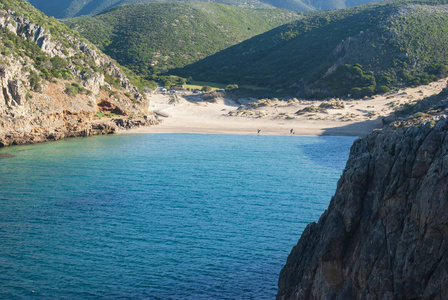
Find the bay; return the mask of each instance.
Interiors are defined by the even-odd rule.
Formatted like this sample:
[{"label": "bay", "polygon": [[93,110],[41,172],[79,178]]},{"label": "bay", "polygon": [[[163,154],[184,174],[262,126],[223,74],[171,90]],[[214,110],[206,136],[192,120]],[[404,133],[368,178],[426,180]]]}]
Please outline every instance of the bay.
[{"label": "bay", "polygon": [[348,156],[354,137],[253,136],[186,134],[138,134],[95,137],[0,149],[0,299],[116,299],[121,298],[144,299],[275,299],[278,275],[289,253],[307,224],[317,220],[328,205]]}]

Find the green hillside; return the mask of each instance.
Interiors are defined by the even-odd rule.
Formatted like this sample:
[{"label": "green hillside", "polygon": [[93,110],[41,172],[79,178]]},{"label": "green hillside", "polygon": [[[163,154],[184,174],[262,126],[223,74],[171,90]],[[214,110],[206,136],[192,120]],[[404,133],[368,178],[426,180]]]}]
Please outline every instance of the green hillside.
[{"label": "green hillside", "polygon": [[[34,6],[48,15],[58,18],[68,18],[80,16],[97,14],[109,9],[122,5],[152,2],[167,2],[176,0],[27,0]],[[295,11],[325,10],[345,8],[375,2],[379,0],[193,0],[198,1],[219,3],[242,8],[254,8],[258,9],[267,8],[280,8]]]},{"label": "green hillside", "polygon": [[[118,6],[141,3],[164,2],[178,2],[178,0],[104,0],[30,0],[29,1],[32,5],[49,15],[59,18],[68,18],[86,15],[92,15],[100,13]],[[193,0],[197,1],[219,3],[242,8],[253,8],[257,9],[276,8],[276,4],[280,4],[279,8],[291,9],[297,11],[304,11],[314,9],[311,5],[305,3],[300,0],[289,0],[285,1],[269,0],[265,2],[264,0],[215,0],[211,1],[207,0]],[[188,2],[192,0],[184,0]]]},{"label": "green hillside", "polygon": [[178,68],[197,61],[261,33],[296,19],[300,17],[295,13],[283,10],[255,10],[232,7],[220,4],[196,2],[166,2],[164,3],[153,3],[122,6],[92,17],[82,17],[66,20],[65,23],[80,33],[121,64],[144,76],[148,76],[174,68]]},{"label": "green hillside", "polygon": [[[39,41],[28,38],[23,38],[29,28],[24,26],[21,31],[22,36],[14,34],[6,27],[0,28],[0,64],[7,65],[5,57],[10,56],[20,59],[26,58],[31,63],[31,67],[24,65],[25,71],[29,72],[28,81],[34,91],[39,91],[44,83],[57,80],[74,80],[80,82],[95,76],[106,76],[106,81],[121,91],[123,89],[116,83],[124,78],[116,70],[124,71],[131,83],[140,88],[147,86],[155,88],[155,82],[148,82],[137,76],[130,70],[117,65],[117,69],[97,65],[91,54],[80,48],[91,49],[96,48],[76,31],[72,30],[56,19],[48,16],[33,7],[26,0],[0,0],[0,10],[12,11],[14,15],[31,23],[32,28],[37,23],[45,32],[37,31],[42,35],[39,39],[49,39],[54,46],[56,55],[50,55],[42,50],[39,45]],[[95,55],[105,56],[98,51]],[[39,37],[36,33],[35,39]]]},{"label": "green hillside", "polygon": [[[58,56],[51,57],[42,51],[35,41],[19,37],[3,26],[0,30],[1,51],[0,60],[2,64],[6,62],[5,57],[12,56],[18,59],[25,57],[29,58],[33,63],[33,67],[29,71],[30,75],[28,77],[32,90],[40,91],[42,83],[56,78],[71,79],[75,76],[68,68],[69,63],[75,65],[82,69],[87,73],[95,73],[97,70],[92,61],[80,53],[69,59],[64,59]],[[77,32],[74,32],[52,17],[48,17],[41,12],[35,9],[24,0],[0,0],[0,9],[14,11],[15,15],[23,17],[27,19],[34,24],[39,24],[44,29],[49,31],[53,42],[61,44],[64,48],[64,56],[68,55],[67,48],[74,49],[77,47],[72,37],[81,38]]]},{"label": "green hillside", "polygon": [[173,70],[171,73],[183,76],[191,76],[196,80],[204,80],[223,83],[249,84],[266,87],[279,91],[312,97],[342,96],[351,94],[358,97],[386,91],[391,88],[405,85],[414,86],[427,83],[447,75],[448,67],[448,8],[438,1],[399,1],[374,4],[338,11],[322,12],[296,21],[250,39],[182,69]]}]

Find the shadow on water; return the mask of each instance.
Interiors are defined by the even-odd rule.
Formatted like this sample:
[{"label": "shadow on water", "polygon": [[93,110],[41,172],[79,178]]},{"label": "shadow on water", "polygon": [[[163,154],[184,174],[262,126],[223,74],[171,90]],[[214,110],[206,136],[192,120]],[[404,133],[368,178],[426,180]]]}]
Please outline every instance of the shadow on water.
[{"label": "shadow on water", "polygon": [[0,153],[0,159],[14,158],[15,156],[8,153]]},{"label": "shadow on water", "polygon": [[[350,148],[353,143],[357,138],[353,136],[320,136],[316,137],[318,141],[315,143],[300,145],[299,147],[303,154],[307,156],[311,160],[318,165],[334,169],[343,170],[347,161]],[[341,155],[341,153],[347,153],[347,155]]]},{"label": "shadow on water", "polygon": [[[303,153],[313,161],[318,164],[329,168],[344,169],[348,158],[348,154],[351,146],[356,139],[364,137],[373,132],[374,129],[380,128],[381,120],[377,119],[378,120],[372,120],[331,128],[325,129],[323,135],[318,137],[319,142],[300,146]],[[340,153],[347,153],[347,157],[341,158]]]}]

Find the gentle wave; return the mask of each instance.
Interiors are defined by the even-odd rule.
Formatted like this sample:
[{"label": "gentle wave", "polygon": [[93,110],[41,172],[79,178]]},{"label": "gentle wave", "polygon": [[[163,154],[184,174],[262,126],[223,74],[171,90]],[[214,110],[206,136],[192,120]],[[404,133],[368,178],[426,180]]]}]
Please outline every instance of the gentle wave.
[{"label": "gentle wave", "polygon": [[0,155],[12,157],[0,161],[0,266],[0,298],[75,299],[119,298],[152,299],[274,299],[278,276],[290,250],[296,243],[303,229],[309,222],[316,221],[328,205],[348,155],[349,148],[354,139],[350,137],[305,137],[178,134],[144,134],[97,137],[2,149]]}]

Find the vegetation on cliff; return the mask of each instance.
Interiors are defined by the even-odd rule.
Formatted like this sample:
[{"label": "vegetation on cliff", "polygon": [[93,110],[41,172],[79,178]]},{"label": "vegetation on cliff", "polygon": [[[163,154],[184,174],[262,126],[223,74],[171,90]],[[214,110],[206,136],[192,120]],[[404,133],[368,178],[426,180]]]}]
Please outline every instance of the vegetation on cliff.
[{"label": "vegetation on cliff", "polygon": [[250,39],[181,69],[172,71],[172,74],[192,77],[196,80],[205,80],[224,83],[249,84],[269,87],[274,90],[298,94],[303,96],[321,98],[331,96],[345,96],[349,94],[358,97],[384,92],[397,87],[425,84],[447,75],[448,65],[448,10],[443,1],[430,0],[426,1],[390,1],[347,9],[313,14]]},{"label": "vegetation on cliff", "polygon": [[[27,23],[18,27],[18,32],[11,32],[11,26],[14,27],[17,20],[8,25],[8,21],[0,27],[1,40],[4,46],[1,51],[2,55],[10,55],[23,57],[28,56],[33,62],[37,76],[34,76],[34,80],[51,80],[53,77],[71,79],[76,72],[78,77],[88,77],[95,73],[99,73],[105,76],[107,81],[112,84],[113,80],[106,70],[106,66],[100,67],[95,60],[98,54],[94,53],[94,46],[84,38],[76,31],[72,30],[54,18],[47,16],[30,5],[25,1],[0,0],[0,9],[5,10],[0,16],[8,17],[7,11],[11,11],[15,17]],[[155,83],[145,81],[138,77],[131,71],[118,65],[114,62],[128,76],[132,83],[140,88],[147,86],[155,87]],[[26,36],[26,30],[34,26],[38,30],[40,40],[33,40],[33,38]],[[53,52],[44,50],[46,46],[52,49]],[[48,43],[44,46],[42,43]]]},{"label": "vegetation on cliff", "polygon": [[178,68],[197,61],[242,41],[298,18],[296,13],[280,10],[254,10],[237,8],[219,4],[191,2],[178,2],[176,3],[154,3],[123,6],[92,17],[83,17],[65,20],[66,24],[75,29],[109,55],[137,73],[148,78],[155,74],[174,68]]},{"label": "vegetation on cliff", "polygon": [[[55,19],[47,16],[35,9],[24,0],[0,0],[0,146],[34,142],[61,138],[65,136],[76,136],[115,131],[118,125],[113,122],[107,125],[103,122],[94,122],[97,111],[124,116],[141,116],[147,111],[147,99],[129,79],[116,63],[97,49],[89,42]],[[148,124],[152,121],[146,119],[136,122],[140,124]],[[121,123],[136,124],[131,120]],[[143,83],[140,79],[136,83]]]}]

